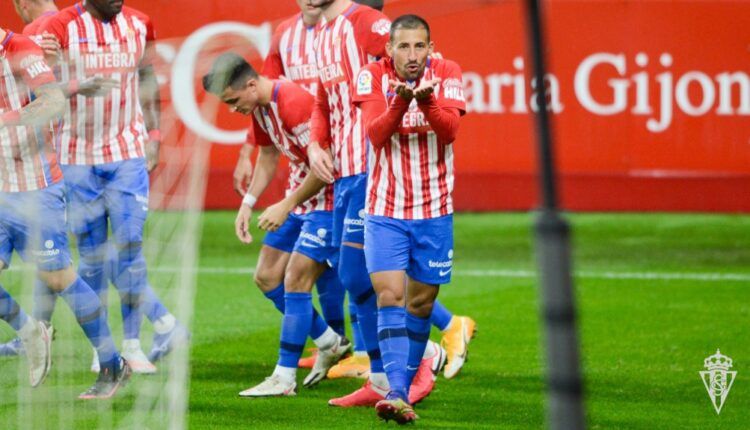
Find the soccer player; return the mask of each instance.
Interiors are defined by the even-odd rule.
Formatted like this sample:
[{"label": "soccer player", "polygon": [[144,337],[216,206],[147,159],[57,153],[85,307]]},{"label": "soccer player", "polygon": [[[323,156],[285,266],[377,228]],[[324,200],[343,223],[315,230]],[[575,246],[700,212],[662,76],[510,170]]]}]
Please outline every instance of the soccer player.
[{"label": "soccer player", "polygon": [[[263,244],[293,240],[293,250],[286,266],[283,282],[283,303],[274,301],[283,314],[279,359],[273,374],[262,383],[239,394],[244,397],[286,396],[295,394],[297,365],[308,334],[312,337],[319,350],[313,369],[303,382],[305,386],[315,385],[325,377],[330,367],[352,348],[346,338],[329,327],[313,308],[311,290],[314,283],[329,268],[328,261],[334,258],[337,249],[331,245],[332,228],[333,189],[312,175],[308,175],[306,148],[309,141],[309,123],[314,99],[307,91],[292,82],[269,79],[259,75],[241,56],[227,52],[216,59],[209,74],[203,78],[204,88],[222,99],[233,111],[252,116],[255,140],[261,148],[260,156],[248,191],[239,210],[235,225],[238,238],[245,243],[250,243],[252,238],[248,231],[252,207],[274,176],[280,153],[286,155],[292,164],[287,193],[305,192],[305,188],[316,190],[316,194],[297,208],[281,229],[267,235]],[[297,237],[291,239],[285,230],[297,232]]]},{"label": "soccer player", "polygon": [[[269,53],[264,62],[262,75],[270,79],[284,78],[298,84],[314,96],[317,91],[317,68],[315,58],[314,41],[318,34],[321,9],[307,4],[305,0],[296,0],[301,12],[281,22],[274,32]],[[294,229],[286,225],[283,230],[288,240],[277,234],[267,235],[261,250],[255,273],[255,282],[269,299],[283,301],[283,285],[284,269],[293,249],[294,242],[299,233],[299,228]],[[344,318],[343,305],[345,291],[334,268],[330,268],[316,281],[322,313],[327,323],[338,333],[344,335]],[[366,377],[369,372],[369,360],[360,335],[352,302],[350,302],[350,311],[354,344],[354,353],[336,364],[329,372],[328,378],[353,377]],[[250,160],[254,147],[252,128],[248,133],[248,143],[242,146],[234,174],[234,188],[240,195],[245,195],[252,175],[252,165]],[[313,368],[317,350],[312,355],[300,359],[299,367]]]},{"label": "soccer player", "polygon": [[[175,346],[186,342],[189,336],[187,331],[159,301],[148,284],[146,266],[142,250],[143,230],[148,211],[149,173],[158,163],[160,136],[159,130],[160,112],[159,91],[152,65],[154,32],[150,19],[143,13],[108,0],[88,0],[64,9],[48,20],[42,30],[55,35],[63,49],[63,58],[60,65],[61,81],[68,82],[95,76],[118,81],[117,87],[109,87],[92,98],[77,94],[69,99],[59,137],[61,147],[59,152],[70,204],[70,227],[77,239],[80,256],[78,272],[100,295],[106,294],[107,284],[104,267],[108,229],[111,228],[117,251],[115,266],[114,283],[120,294],[124,333],[123,354],[137,373],[154,373],[156,369],[152,363],[163,357]],[[140,327],[143,313],[155,326],[151,353],[146,357],[140,346]],[[91,368],[96,369],[96,355]]]},{"label": "soccer player", "polygon": [[[28,37],[40,46],[48,59],[53,59],[55,63],[60,49],[59,42],[56,37],[48,33],[41,33],[41,29],[49,19],[59,11],[53,0],[14,0],[14,5],[18,14],[26,25],[23,30],[23,35]],[[99,77],[94,77],[82,80],[73,80],[59,85],[66,97],[76,94],[91,96],[98,95],[103,88],[113,88],[119,86],[117,82]],[[53,312],[57,296],[39,279],[35,280],[33,315],[35,319],[49,323]],[[4,344],[0,344],[0,356],[13,356],[23,352],[23,343],[20,338],[16,338]],[[53,124],[43,126],[44,138],[50,142],[54,139]],[[100,371],[96,368],[96,372]]]},{"label": "soccer player", "polygon": [[388,397],[376,405],[378,415],[386,420],[393,419],[402,424],[416,419],[409,394],[409,388],[423,354],[430,331],[430,316],[440,285],[450,283],[453,254],[452,190],[454,181],[453,164],[453,145],[461,116],[466,110],[460,67],[450,60],[430,58],[434,48],[428,23],[417,15],[404,15],[393,21],[387,48],[390,57],[364,67],[358,74],[354,102],[361,107],[366,133],[373,149],[367,186],[368,193],[365,223],[365,251],[368,270],[378,297],[378,332],[381,350],[390,386]]},{"label": "soccer player", "polygon": [[[364,248],[364,214],[366,183],[367,145],[361,122],[361,112],[352,103],[354,77],[364,65],[386,54],[385,50],[391,22],[381,13],[371,8],[352,3],[348,0],[309,0],[308,4],[321,7],[326,22],[316,43],[319,84],[312,124],[312,137],[308,151],[311,168],[320,178],[332,184],[335,178],[334,241],[340,248],[338,267],[339,277],[356,304],[357,316],[370,359],[371,369],[370,377],[364,386],[350,395],[331,400],[329,404],[336,406],[373,406],[388,393],[388,381],[384,373],[377,337],[377,307],[375,295],[365,264]],[[415,385],[415,398],[422,399],[429,393],[434,385],[433,374],[437,373],[445,361],[442,348],[428,348],[422,366],[433,370],[420,372]],[[451,324],[452,316],[443,305],[436,304],[433,319],[442,330],[452,325],[456,328],[462,324]],[[267,208],[267,218],[278,221],[291,206],[287,205]]]},{"label": "soccer player", "polygon": [[[36,133],[36,127],[46,125],[63,111],[65,100],[39,47],[28,38],[0,29],[0,65],[3,71],[0,75],[0,270],[8,268],[13,250],[18,251],[22,258],[36,264],[39,278],[67,302],[81,327],[101,358],[101,370],[95,384],[78,397],[82,399],[109,398],[128,380],[131,371],[126,361],[121,358],[113,342],[100,300],[87,283],[72,269],[67,240],[65,195],[60,168],[56,160],[54,146]],[[42,382],[49,366],[49,335],[41,325],[36,324],[44,342],[43,346],[24,342],[32,363],[32,385]],[[29,330],[22,323],[29,321],[3,289],[0,293],[0,312],[19,332],[21,339],[29,338]],[[46,348],[46,368],[40,366],[40,348]],[[29,90],[36,95],[35,101],[29,101]]]}]

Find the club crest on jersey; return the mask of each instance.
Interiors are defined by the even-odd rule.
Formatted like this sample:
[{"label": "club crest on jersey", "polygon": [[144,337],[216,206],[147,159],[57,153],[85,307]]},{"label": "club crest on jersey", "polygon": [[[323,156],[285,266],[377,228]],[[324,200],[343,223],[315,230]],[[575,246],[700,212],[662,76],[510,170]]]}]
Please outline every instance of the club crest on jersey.
[{"label": "club crest on jersey", "polygon": [[367,95],[372,93],[372,87],[373,77],[372,73],[367,70],[361,71],[357,80],[357,95]]},{"label": "club crest on jersey", "polygon": [[377,21],[372,25],[372,32],[383,36],[389,33],[391,26],[391,22],[387,19],[381,19]]}]

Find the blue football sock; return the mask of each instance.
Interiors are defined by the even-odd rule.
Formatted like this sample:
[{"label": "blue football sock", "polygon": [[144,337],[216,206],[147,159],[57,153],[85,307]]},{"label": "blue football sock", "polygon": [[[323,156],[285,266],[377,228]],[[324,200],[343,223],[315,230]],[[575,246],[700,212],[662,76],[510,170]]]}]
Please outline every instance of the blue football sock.
[{"label": "blue football sock", "polygon": [[119,358],[105,315],[102,311],[102,304],[94,291],[78,276],[73,283],[59,294],[68,304],[85,334],[98,353],[100,363],[102,367],[113,366]]},{"label": "blue football sock", "polygon": [[430,318],[430,322],[441,331],[444,331],[449,325],[453,315],[444,305],[437,300],[435,300]]},{"label": "blue football sock", "polygon": [[21,309],[19,305],[7,291],[0,285],[0,319],[2,319],[9,323],[13,329],[17,331],[27,323],[28,319],[28,315]]},{"label": "blue football sock", "polygon": [[355,302],[357,309],[357,318],[370,361],[371,373],[383,373],[383,365],[378,338],[378,313],[376,297],[369,275],[366,268],[364,250],[344,245],[340,248],[339,279]]},{"label": "blue football sock", "polygon": [[409,357],[410,342],[407,336],[405,308],[399,306],[380,307],[378,314],[378,336],[384,369],[392,392],[408,402],[407,362]]},{"label": "blue football sock", "polygon": [[352,330],[352,334],[354,346],[354,351],[357,352],[366,353],[366,348],[359,324],[357,318],[357,309],[356,305],[350,297],[350,301],[348,306],[349,310],[350,319]]},{"label": "blue football sock", "polygon": [[311,293],[299,293],[287,292],[285,295],[285,310],[282,325],[280,347],[278,365],[290,368],[296,368],[304,347],[307,336],[311,329],[313,309],[312,304],[312,297]]},{"label": "blue football sock", "polygon": [[[272,301],[275,307],[283,314],[285,313],[285,297],[284,284],[281,284],[274,289],[264,293],[265,297]],[[309,333],[312,339],[316,339],[329,327],[317,311],[313,308],[312,324]]]},{"label": "blue football sock", "polygon": [[343,305],[345,294],[345,290],[343,286],[340,282],[336,270],[329,268],[318,278],[316,282],[321,310],[326,323],[338,334],[344,336],[345,334],[345,325]]},{"label": "blue football sock", "polygon": [[34,319],[43,321],[50,322],[54,309],[57,297],[56,293],[48,287],[45,283],[36,278],[34,288],[34,303],[32,312]]},{"label": "blue football sock", "polygon": [[120,295],[123,324],[124,339],[139,339],[142,321],[142,313],[140,308],[143,292],[148,282],[147,277],[146,263],[142,251],[141,243],[134,242],[120,248],[117,257],[114,281],[116,287]]},{"label": "blue football sock", "polygon": [[156,295],[149,283],[147,283],[141,296],[141,306],[140,304],[141,313],[149,319],[152,323],[169,313],[169,312]]},{"label": "blue football sock", "polygon": [[430,334],[431,326],[431,320],[428,318],[422,318],[415,316],[407,312],[406,319],[406,328],[409,341],[409,349],[407,365],[407,393],[410,386],[422,360]]}]

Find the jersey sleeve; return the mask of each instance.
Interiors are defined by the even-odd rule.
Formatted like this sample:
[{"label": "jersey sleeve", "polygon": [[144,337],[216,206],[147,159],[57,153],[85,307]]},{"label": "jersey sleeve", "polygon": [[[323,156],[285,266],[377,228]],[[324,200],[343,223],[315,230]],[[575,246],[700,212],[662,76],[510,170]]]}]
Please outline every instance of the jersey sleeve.
[{"label": "jersey sleeve", "polygon": [[270,79],[277,79],[284,74],[283,64],[280,51],[280,42],[283,31],[283,25],[277,28],[272,37],[271,46],[268,54],[264,62],[262,70],[262,74]]},{"label": "jersey sleeve", "polygon": [[13,42],[12,57],[11,62],[14,74],[21,77],[30,90],[32,91],[46,84],[55,82],[55,77],[51,69],[47,64],[44,58],[44,55],[40,47],[30,39],[19,35],[14,35]]},{"label": "jersey sleeve", "polygon": [[367,101],[384,101],[383,90],[383,73],[379,63],[371,63],[360,70],[356,80],[353,99],[353,103],[358,106]]},{"label": "jersey sleeve", "polygon": [[311,120],[314,102],[314,98],[304,89],[293,83],[283,83],[280,89],[279,100],[279,114],[285,128],[290,132],[295,135],[301,146],[299,149],[306,153],[306,149],[311,139]]},{"label": "jersey sleeve", "polygon": [[64,13],[59,13],[53,16],[41,25],[37,30],[38,34],[48,33],[52,34],[57,38],[63,49],[67,48],[68,44],[68,38],[66,29],[63,21],[64,17]]},{"label": "jersey sleeve", "polygon": [[[259,146],[272,146],[273,143],[267,133],[262,129],[254,115],[252,118],[252,133],[248,132],[247,138],[254,138],[254,143]],[[252,143],[248,141],[247,143]]]},{"label": "jersey sleeve", "polygon": [[454,108],[460,111],[461,115],[464,115],[466,111],[466,105],[463,84],[462,72],[459,65],[452,61],[447,61],[442,65],[443,71],[441,75],[442,80],[440,86],[441,93],[437,103],[442,107],[449,108]]},{"label": "jersey sleeve", "polygon": [[318,79],[317,93],[314,104],[311,122],[312,135],[311,137],[312,141],[318,142],[321,148],[325,149],[330,147],[331,143],[330,130],[330,111],[327,92],[323,85],[322,81]]},{"label": "jersey sleeve", "polygon": [[360,48],[370,56],[381,58],[386,56],[386,44],[389,38],[391,22],[387,16],[377,10],[366,7],[362,7],[363,11],[356,16],[357,22],[355,26],[356,32],[357,42]]}]

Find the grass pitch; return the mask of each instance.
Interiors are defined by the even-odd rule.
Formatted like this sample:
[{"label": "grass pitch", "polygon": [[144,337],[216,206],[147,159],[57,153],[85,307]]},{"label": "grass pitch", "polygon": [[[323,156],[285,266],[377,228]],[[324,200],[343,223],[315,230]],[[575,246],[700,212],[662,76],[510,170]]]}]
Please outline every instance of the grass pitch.
[{"label": "grass pitch", "polygon": [[[585,214],[569,216],[573,228],[574,259],[589,429],[746,429],[750,417],[750,216]],[[543,370],[537,287],[531,237],[532,216],[525,214],[457,214],[454,283],[441,289],[440,298],[454,313],[473,316],[480,332],[470,348],[470,360],[457,378],[447,381],[441,375],[433,394],[417,407],[422,428],[538,429],[544,426]],[[324,381],[315,389],[300,388],[296,398],[242,400],[236,393],[259,382],[272,372],[277,356],[280,316],[251,282],[252,275],[241,269],[254,268],[258,246],[243,246],[233,237],[233,213],[212,212],[203,214],[199,269],[193,328],[188,424],[193,429],[234,428],[290,429],[383,428],[372,409],[342,410],[326,406],[327,399],[353,391],[362,383],[357,380]],[[67,310],[57,311],[53,323],[62,328],[55,343],[55,367],[46,385],[33,391],[25,386],[25,366],[16,359],[0,358],[0,428],[53,428],[132,427],[132,422],[147,422],[150,428],[164,428],[169,422],[159,401],[145,410],[137,388],[150,384],[158,388],[168,373],[164,363],[155,377],[137,376],[113,402],[83,403],[71,398],[95,379],[87,370],[91,354]],[[716,414],[698,374],[705,358],[719,349],[733,359],[737,377],[720,415]],[[0,280],[12,292],[18,293],[21,274],[9,271]],[[110,308],[116,338],[121,338],[116,307]],[[150,325],[144,322],[143,347],[150,347]],[[13,336],[7,325],[1,325],[0,340]],[[150,275],[157,290],[162,273]],[[299,372],[300,386],[306,370]],[[23,307],[31,309],[27,296]]]}]

